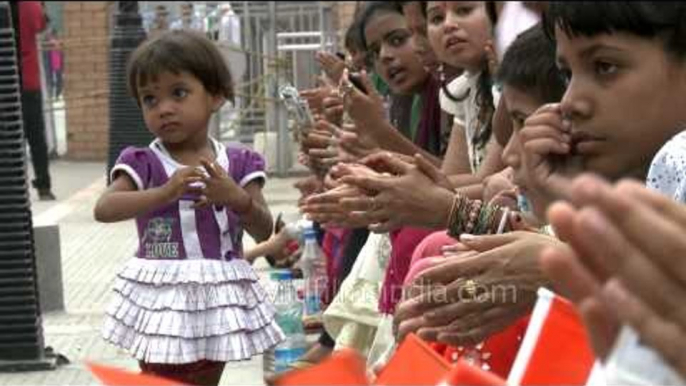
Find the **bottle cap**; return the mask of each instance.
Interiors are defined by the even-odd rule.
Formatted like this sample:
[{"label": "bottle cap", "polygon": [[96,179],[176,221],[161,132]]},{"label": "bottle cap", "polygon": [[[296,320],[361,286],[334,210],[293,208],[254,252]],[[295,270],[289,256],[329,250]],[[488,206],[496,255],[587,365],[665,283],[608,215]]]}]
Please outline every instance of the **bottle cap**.
[{"label": "bottle cap", "polygon": [[290,271],[285,270],[283,271],[276,271],[271,273],[270,276],[271,280],[278,281],[287,281],[292,279],[292,275]]}]

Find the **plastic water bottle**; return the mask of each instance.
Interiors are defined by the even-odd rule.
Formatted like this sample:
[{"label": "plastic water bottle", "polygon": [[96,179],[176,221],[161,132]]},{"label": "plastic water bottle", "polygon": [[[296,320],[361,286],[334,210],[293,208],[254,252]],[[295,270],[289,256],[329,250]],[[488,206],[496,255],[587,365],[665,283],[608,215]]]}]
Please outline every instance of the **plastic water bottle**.
[{"label": "plastic water bottle", "polygon": [[312,227],[312,221],[304,219],[300,219],[296,221],[286,224],[285,231],[289,238],[292,239],[297,240],[301,242],[303,237],[304,231],[307,228]]},{"label": "plastic water bottle", "polygon": [[286,371],[292,363],[296,361],[305,353],[307,348],[302,319],[302,304],[299,300],[292,280],[292,276],[289,271],[285,271],[272,274],[278,281],[278,287],[274,304],[276,311],[276,322],[283,331],[286,337],[284,341],[277,345],[274,350],[274,373],[280,373]]},{"label": "plastic water bottle", "polygon": [[326,258],[324,254],[317,243],[316,232],[313,226],[310,225],[304,229],[305,243],[301,258],[301,265],[305,282],[304,297],[304,313],[306,318],[318,317],[322,314],[321,303],[321,295],[327,285]]}]

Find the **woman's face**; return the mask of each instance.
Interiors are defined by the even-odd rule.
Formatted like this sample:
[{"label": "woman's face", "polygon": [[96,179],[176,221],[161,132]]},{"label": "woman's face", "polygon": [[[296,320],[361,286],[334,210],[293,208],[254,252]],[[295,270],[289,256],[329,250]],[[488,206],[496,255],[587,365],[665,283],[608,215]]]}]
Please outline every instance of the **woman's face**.
[{"label": "woman's face", "polygon": [[428,40],[427,33],[427,21],[422,11],[422,6],[421,2],[416,1],[403,4],[403,11],[408,27],[412,34],[412,42],[414,50],[419,57],[426,70],[430,73],[436,73],[438,68],[439,63],[433,50]]},{"label": "woman's face", "polygon": [[486,44],[490,37],[490,24],[485,9],[484,2],[450,1],[446,2],[429,2],[427,8],[428,31],[429,41],[439,60],[458,68],[463,68],[472,73],[480,71],[486,63]]},{"label": "woman's face", "polygon": [[598,173],[610,179],[631,176],[643,179],[653,156],[666,141],[679,131],[679,127],[686,122],[686,110],[683,106],[683,99],[686,94],[686,63],[667,54],[661,40],[641,38],[635,35],[620,32],[589,37],[581,36],[569,37],[561,28],[556,28],[557,52],[558,65],[568,80],[568,87],[561,103],[562,116],[571,122],[572,150],[584,165],[584,169]]},{"label": "woman's face", "polygon": [[419,57],[415,52],[411,40],[411,33],[403,15],[399,13],[381,11],[374,14],[369,20],[364,30],[368,50],[368,54],[372,56],[375,70],[388,85],[393,92],[399,94],[410,94],[420,91],[428,75]]}]

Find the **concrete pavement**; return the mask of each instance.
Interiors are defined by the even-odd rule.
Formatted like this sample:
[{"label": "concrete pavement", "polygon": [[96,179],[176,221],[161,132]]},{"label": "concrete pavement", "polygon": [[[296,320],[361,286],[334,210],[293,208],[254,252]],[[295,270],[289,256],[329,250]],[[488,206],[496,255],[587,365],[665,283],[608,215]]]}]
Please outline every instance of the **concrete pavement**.
[{"label": "concrete pavement", "polygon": [[[111,224],[99,224],[92,219],[92,208],[105,186],[105,164],[62,161],[53,161],[51,167],[54,189],[59,201],[51,202],[40,202],[32,190],[32,210],[35,224],[54,222],[59,225],[65,307],[64,311],[43,314],[45,344],[68,358],[72,362],[53,371],[10,373],[0,373],[0,385],[82,385],[99,384],[85,367],[86,360],[137,371],[137,364],[124,352],[104,342],[100,337],[100,327],[111,284],[118,269],[132,254],[136,244],[135,227],[133,221]],[[292,186],[296,178],[275,179],[271,177],[265,188],[265,196],[274,215],[282,211],[286,221],[298,218],[296,203],[299,194]],[[263,385],[261,356],[250,361],[228,364],[221,385]],[[246,248],[253,244],[246,236]],[[266,263],[258,261],[256,267],[264,267]]]}]

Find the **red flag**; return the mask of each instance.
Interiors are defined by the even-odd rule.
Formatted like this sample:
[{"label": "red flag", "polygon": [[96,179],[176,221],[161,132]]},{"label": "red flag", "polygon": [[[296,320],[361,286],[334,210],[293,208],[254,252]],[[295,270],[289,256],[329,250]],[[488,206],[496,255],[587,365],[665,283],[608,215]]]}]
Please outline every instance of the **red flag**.
[{"label": "red flag", "polygon": [[281,386],[335,385],[366,386],[370,384],[366,374],[366,363],[364,359],[354,351],[345,349],[334,352],[330,357],[315,366],[299,370],[294,370],[284,374],[275,380],[274,385]]},{"label": "red flag", "polygon": [[594,364],[595,358],[587,333],[580,316],[573,305],[568,301],[544,288],[540,288],[538,292],[538,299],[531,317],[529,326],[508,378],[508,384],[515,385],[540,385],[544,384],[585,385],[589,377]]},{"label": "red flag", "polygon": [[409,334],[391,358],[386,366],[382,369],[374,383],[376,385],[435,385],[444,378],[452,366],[425,342],[413,334]]},{"label": "red flag", "polygon": [[506,381],[493,373],[467,363],[464,359],[460,359],[446,377],[441,384],[443,385],[456,386],[466,385],[475,386],[502,386],[506,385]]}]

